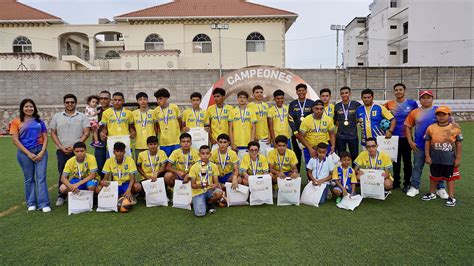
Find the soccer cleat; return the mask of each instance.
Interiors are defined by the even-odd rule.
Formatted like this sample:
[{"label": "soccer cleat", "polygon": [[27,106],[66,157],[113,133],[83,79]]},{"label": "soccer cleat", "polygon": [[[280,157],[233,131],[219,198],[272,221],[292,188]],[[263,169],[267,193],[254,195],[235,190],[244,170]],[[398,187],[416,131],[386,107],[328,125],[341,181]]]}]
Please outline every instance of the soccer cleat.
[{"label": "soccer cleat", "polygon": [[36,210],[36,206],[29,206],[28,209],[28,211],[35,211]]},{"label": "soccer cleat", "polygon": [[448,200],[447,199],[449,198],[449,196],[445,189],[443,188],[441,188],[436,191],[436,195],[438,196],[442,199]]},{"label": "soccer cleat", "polygon": [[425,195],[422,198],[423,201],[428,201],[436,199],[438,197],[433,193],[429,193]]},{"label": "soccer cleat", "polygon": [[338,204],[342,201],[342,197],[337,197],[336,200],[336,204]]},{"label": "soccer cleat", "polygon": [[61,197],[58,197],[57,202],[56,200],[55,206],[59,206],[57,207],[62,206],[63,206],[65,200]]},{"label": "soccer cleat", "polygon": [[449,197],[448,200],[447,200],[445,205],[448,207],[454,207],[456,204],[456,199],[452,198]]},{"label": "soccer cleat", "polygon": [[47,213],[51,212],[51,208],[49,207],[45,207],[43,208],[42,209],[43,213]]},{"label": "soccer cleat", "polygon": [[419,194],[419,190],[414,187],[409,187],[411,188],[407,191],[406,195],[410,197],[414,197]]}]

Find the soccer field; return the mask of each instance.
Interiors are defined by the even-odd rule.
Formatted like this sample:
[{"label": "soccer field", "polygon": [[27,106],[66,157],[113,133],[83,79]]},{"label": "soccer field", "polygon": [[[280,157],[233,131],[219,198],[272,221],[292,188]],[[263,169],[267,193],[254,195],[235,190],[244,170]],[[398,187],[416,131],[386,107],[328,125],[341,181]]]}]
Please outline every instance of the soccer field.
[{"label": "soccer field", "polygon": [[[460,170],[463,179],[456,183],[458,206],[450,208],[444,206],[445,201],[440,199],[424,203],[420,198],[428,189],[428,167],[425,168],[420,195],[415,198],[408,198],[398,188],[386,201],[366,200],[353,212],[337,209],[334,199],[317,208],[302,205],[283,207],[271,206],[219,208],[216,214],[196,219],[192,212],[168,207],[146,208],[142,198],[129,214],[93,212],[67,216],[67,205],[58,208],[53,206],[53,211],[47,214],[37,211],[27,214],[24,202],[23,178],[21,170],[16,160],[16,150],[9,137],[0,138],[0,185],[0,234],[0,261],[2,265],[21,264],[175,264],[383,264],[471,264],[474,258],[474,195],[472,191],[474,166],[471,161],[474,156],[474,123],[461,123],[464,137],[462,164]],[[56,199],[57,170],[54,146],[49,144],[48,182],[52,206]]]}]

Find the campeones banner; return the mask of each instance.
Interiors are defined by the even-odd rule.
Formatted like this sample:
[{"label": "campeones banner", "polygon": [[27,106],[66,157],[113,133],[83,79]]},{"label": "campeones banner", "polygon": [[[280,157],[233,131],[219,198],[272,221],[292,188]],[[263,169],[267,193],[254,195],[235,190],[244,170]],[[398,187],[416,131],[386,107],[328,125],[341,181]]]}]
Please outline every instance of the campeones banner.
[{"label": "campeones banner", "polygon": [[212,92],[215,88],[220,87],[226,90],[226,98],[230,99],[234,99],[237,93],[243,90],[252,95],[252,88],[257,85],[264,87],[264,101],[272,101],[274,91],[280,89],[284,91],[288,102],[289,99],[296,99],[297,96],[295,88],[297,84],[303,83],[308,86],[307,98],[314,100],[320,99],[314,90],[314,89],[301,78],[288,70],[271,66],[250,66],[232,72],[225,75],[219,80],[208,90],[201,103],[201,108],[205,109],[210,105],[214,104],[214,100],[212,96]]}]

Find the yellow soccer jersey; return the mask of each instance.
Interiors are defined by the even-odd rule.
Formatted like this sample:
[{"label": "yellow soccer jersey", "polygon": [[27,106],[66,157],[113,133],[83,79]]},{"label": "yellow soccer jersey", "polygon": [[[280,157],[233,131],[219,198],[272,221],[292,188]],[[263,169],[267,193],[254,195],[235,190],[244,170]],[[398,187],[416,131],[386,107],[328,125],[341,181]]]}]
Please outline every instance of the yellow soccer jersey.
[{"label": "yellow soccer jersey", "polygon": [[126,156],[121,164],[118,164],[115,158],[110,158],[106,161],[102,171],[105,174],[111,174],[112,178],[112,181],[118,181],[119,186],[123,183],[130,181],[133,174],[137,173],[136,165],[134,160],[130,157]]},{"label": "yellow soccer jersey", "polygon": [[213,139],[217,140],[217,137],[221,134],[225,134],[229,135],[229,123],[231,120],[230,116],[233,109],[231,105],[224,104],[223,108],[218,108],[216,104],[214,104],[207,109],[207,116],[208,121],[207,123],[210,127],[212,131],[212,135],[211,135]]},{"label": "yellow soccer jersey", "polygon": [[206,117],[206,111],[200,109],[198,110],[194,110],[191,108],[187,108],[189,109],[184,110],[182,114],[182,120],[186,127],[191,128],[201,127],[202,129],[205,125]]},{"label": "yellow soccer jersey", "polygon": [[256,137],[259,141],[260,140],[268,139],[270,135],[269,136],[268,123],[268,114],[269,108],[268,104],[264,102],[260,103],[259,103],[252,102],[248,104],[248,107],[253,109],[255,113],[257,118],[256,129]]},{"label": "yellow soccer jersey", "polygon": [[255,125],[257,121],[257,118],[252,108],[247,107],[241,108],[238,106],[233,109],[231,114],[231,118],[233,125],[233,133],[234,143],[239,147],[246,147],[251,140],[252,125]]},{"label": "yellow soccer jersey", "polygon": [[136,131],[136,135],[135,148],[138,149],[147,149],[147,144],[146,142],[148,137],[152,136],[156,136],[155,127],[155,123],[157,122],[156,115],[155,111],[150,109],[146,112],[142,112],[138,109],[132,112],[134,120],[134,123]]},{"label": "yellow soccer jersey", "polygon": [[334,104],[330,103],[328,105],[324,107],[324,111],[323,116],[328,116],[332,118],[334,118],[334,114],[335,108]]},{"label": "yellow soccer jersey", "polygon": [[[354,162],[356,166],[357,166],[362,169],[368,169],[387,170],[391,169],[393,167],[392,162],[390,156],[386,153],[382,151],[381,152],[377,151],[377,153],[376,158],[369,158],[369,154],[368,151],[362,151],[358,156]],[[392,178],[391,174],[389,178],[393,181],[393,176]]]},{"label": "yellow soccer jersey", "polygon": [[[146,176],[151,176],[154,171],[156,172],[165,164],[166,164],[168,159],[164,151],[160,150],[158,150],[157,154],[153,156],[154,155],[150,155],[148,149],[147,151],[143,151],[139,153],[137,163],[137,165],[141,165],[142,168]],[[142,177],[142,179],[146,179],[144,178]]]},{"label": "yellow soccer jersey", "polygon": [[249,175],[259,175],[268,174],[269,172],[269,167],[267,158],[263,155],[259,154],[257,158],[259,160],[255,161],[252,161],[249,154],[247,154],[249,153],[245,154],[241,161],[240,166],[240,172],[245,172]]},{"label": "yellow soccer jersey", "polygon": [[209,162],[207,165],[207,169],[205,170],[206,174],[204,177],[202,174],[202,168],[201,161],[197,161],[199,162],[194,163],[191,168],[189,174],[189,175],[191,179],[196,181],[196,184],[200,187],[202,187],[202,183],[205,182],[209,185],[206,188],[192,189],[192,196],[200,195],[200,194],[204,193],[212,186],[213,182],[213,177],[219,175],[219,170],[216,164]]},{"label": "yellow soccer jersey", "polygon": [[[351,168],[353,167],[349,167],[346,169],[341,166],[339,166],[335,168],[332,173],[332,180],[340,180],[341,184],[343,184],[343,186],[345,186],[349,184],[353,184],[358,183],[357,177],[354,169]],[[350,173],[348,176],[347,171],[350,171]]]},{"label": "yellow soccer jersey", "polygon": [[180,133],[180,125],[178,120],[181,116],[180,110],[177,105],[173,104],[169,104],[167,108],[162,108],[159,106],[155,109],[156,117],[159,124],[160,130],[160,136],[159,141],[160,146],[165,146],[176,145],[180,143],[179,139]]},{"label": "yellow soccer jersey", "polygon": [[273,105],[273,106],[269,108],[268,116],[271,120],[274,132],[276,137],[280,135],[286,136],[288,138],[292,137],[291,136],[290,120],[291,122],[293,117],[289,116],[288,108],[288,105],[284,105],[280,108],[279,108],[275,105]]},{"label": "yellow soccer jersey", "polygon": [[305,138],[309,143],[313,147],[322,142],[327,144],[329,137],[329,132],[334,130],[334,126],[333,119],[327,116],[323,116],[320,120],[316,120],[313,115],[308,115],[310,116],[305,117],[300,126],[300,132],[306,133]]},{"label": "yellow soccer jersey", "polygon": [[295,153],[291,150],[287,148],[284,155],[280,155],[277,150],[276,148],[272,150],[271,150],[268,155],[268,163],[272,165],[274,170],[279,171],[285,172],[285,173],[290,171],[292,170],[292,166],[297,165],[298,161],[298,160]]},{"label": "yellow soccer jersey", "polygon": [[123,108],[120,110],[116,110],[113,108],[109,108],[103,112],[102,116],[101,125],[106,125],[108,133],[108,136],[119,136],[130,135],[129,129],[129,125],[134,123],[132,112],[130,110]]},{"label": "yellow soccer jersey", "polygon": [[175,169],[181,171],[188,172],[192,165],[197,162],[200,158],[199,153],[196,149],[192,148],[189,150],[191,151],[186,154],[184,154],[181,148],[178,149],[173,151],[168,159],[168,162],[175,166]]},{"label": "yellow soccer jersey", "polygon": [[221,154],[218,149],[214,149],[211,153],[210,161],[217,165],[220,172],[219,176],[223,176],[227,174],[232,173],[234,168],[234,164],[238,164],[239,163],[239,159],[235,151],[228,149],[227,153],[225,154]]},{"label": "yellow soccer jersey", "polygon": [[[73,157],[68,160],[65,165],[62,175],[68,177],[69,179],[76,178],[82,179],[86,178],[92,173],[97,173],[98,169],[96,160],[94,156],[90,154],[86,154],[84,161],[80,163],[76,161],[76,156]],[[98,177],[98,175],[96,175],[96,180]]]}]

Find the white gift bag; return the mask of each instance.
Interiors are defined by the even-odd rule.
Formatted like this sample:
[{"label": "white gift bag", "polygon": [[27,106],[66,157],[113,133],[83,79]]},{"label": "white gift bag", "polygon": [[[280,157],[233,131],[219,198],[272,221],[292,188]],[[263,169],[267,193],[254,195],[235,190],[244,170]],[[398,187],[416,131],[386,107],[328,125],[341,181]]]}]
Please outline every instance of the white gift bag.
[{"label": "white gift bag", "polygon": [[237,155],[239,159],[239,165],[242,160],[245,154],[249,152],[245,149],[246,150],[238,150]]},{"label": "white gift bag", "polygon": [[208,133],[205,129],[200,127],[195,127],[197,128],[190,128],[189,132],[188,132],[192,137],[192,147],[198,150],[203,145],[207,145],[209,144],[209,140]]},{"label": "white gift bag", "polygon": [[175,184],[173,194],[173,207],[175,208],[179,208],[189,210],[191,210],[192,194],[191,181],[190,181],[184,185],[181,180],[175,180]]},{"label": "white gift bag", "polygon": [[269,140],[259,140],[260,149],[260,153],[266,156],[268,156],[268,154],[272,149],[273,151],[273,147],[272,147],[270,142],[268,145],[267,141]]},{"label": "white gift bag", "polygon": [[353,211],[355,208],[359,206],[362,200],[363,199],[361,195],[356,195],[352,196],[346,195],[348,196],[344,196],[340,202],[337,205],[338,208],[349,210]]},{"label": "white gift bag", "polygon": [[229,182],[225,183],[225,184],[227,199],[227,203],[228,207],[232,206],[247,205],[249,204],[248,200],[249,194],[249,187],[242,185],[239,184],[236,190],[232,190],[232,183]]},{"label": "white gift bag", "polygon": [[80,190],[80,191],[76,193],[70,192],[68,194],[68,215],[75,214],[92,211],[93,203],[93,196],[94,192],[93,191],[85,190]]},{"label": "white gift bag", "polygon": [[250,206],[268,204],[273,205],[272,186],[272,179],[270,175],[256,175],[254,176],[249,176],[250,201]]},{"label": "white gift bag", "polygon": [[319,207],[319,203],[323,194],[325,189],[326,189],[327,184],[325,183],[318,186],[313,185],[310,181],[305,187],[301,195],[300,202],[302,204],[308,205],[310,206]]},{"label": "white gift bag", "polygon": [[397,162],[399,136],[393,136],[389,139],[387,139],[383,136],[378,136],[377,139],[378,146],[377,150],[379,151],[383,151],[388,154],[393,162]]},{"label": "white gift bag", "polygon": [[145,192],[145,196],[146,204],[147,207],[166,206],[168,206],[168,199],[166,193],[166,189],[164,181],[164,178],[158,178],[154,183],[150,180],[146,180],[142,182],[142,186]]},{"label": "white gift bag", "polygon": [[332,161],[335,166],[339,165],[340,163],[340,157],[335,153],[333,153],[328,156],[327,157],[328,159]]},{"label": "white gift bag", "polygon": [[117,212],[118,210],[117,206],[118,198],[118,182],[116,181],[112,181],[107,187],[103,187],[99,193],[98,196],[98,206],[96,211],[99,212],[106,212],[113,211]]},{"label": "white gift bag", "polygon": [[277,206],[297,205],[298,207],[300,204],[301,178],[299,176],[298,178],[294,179],[289,178],[283,179],[278,178],[278,197]]},{"label": "white gift bag", "polygon": [[363,198],[370,198],[382,200],[385,200],[384,187],[384,178],[382,175],[384,172],[384,170],[364,169],[360,169],[363,173],[360,178],[361,194]]},{"label": "white gift bag", "polygon": [[114,157],[113,148],[115,143],[117,142],[121,142],[125,144],[126,148],[125,147],[126,155],[127,156],[131,157],[132,156],[131,152],[130,143],[130,139],[129,135],[125,135],[123,136],[108,136],[107,139],[107,147],[109,155],[112,159]]}]

